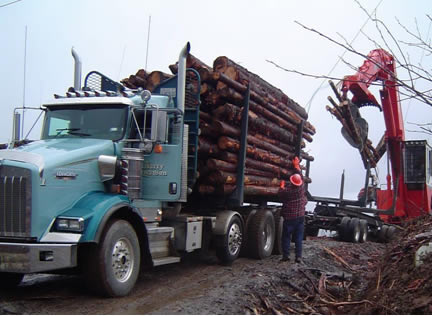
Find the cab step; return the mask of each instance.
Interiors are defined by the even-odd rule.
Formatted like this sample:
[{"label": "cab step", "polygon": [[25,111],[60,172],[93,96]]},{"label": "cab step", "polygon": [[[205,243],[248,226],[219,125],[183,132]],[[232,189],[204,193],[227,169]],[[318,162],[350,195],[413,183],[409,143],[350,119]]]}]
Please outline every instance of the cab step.
[{"label": "cab step", "polygon": [[180,262],[180,257],[170,256],[169,257],[165,257],[161,258],[152,259],[153,261],[153,266],[157,266],[169,264]]},{"label": "cab step", "polygon": [[174,255],[175,253],[173,246],[174,231],[174,227],[148,227],[147,229],[149,245],[149,249],[152,257],[153,265],[156,266],[180,262],[180,257]]}]

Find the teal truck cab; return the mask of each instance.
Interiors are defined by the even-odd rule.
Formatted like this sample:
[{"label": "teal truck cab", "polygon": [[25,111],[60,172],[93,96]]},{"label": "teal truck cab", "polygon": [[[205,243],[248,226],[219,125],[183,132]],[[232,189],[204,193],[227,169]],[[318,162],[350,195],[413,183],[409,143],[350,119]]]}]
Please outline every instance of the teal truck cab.
[{"label": "teal truck cab", "polygon": [[[18,285],[25,274],[42,272],[62,273],[72,271],[82,273],[89,286],[106,296],[123,296],[132,291],[142,265],[156,266],[180,261],[180,253],[194,251],[212,243],[216,248],[217,257],[224,262],[231,262],[239,256],[247,221],[254,211],[248,211],[246,215],[236,210],[225,210],[185,215],[180,213],[181,203],[186,202],[197,175],[197,144],[199,116],[199,94],[188,93],[186,58],[190,48],[189,43],[180,52],[178,75],[160,85],[152,94],[146,90],[126,90],[119,84],[96,72],[90,73],[86,78],[84,88],[80,89],[79,83],[64,96],[55,95],[54,100],[41,106],[45,116],[40,140],[0,151],[0,282],[2,287]],[[275,221],[272,216],[261,227],[262,234],[255,234],[260,241],[261,257],[271,255],[275,236]],[[189,98],[193,100],[192,105],[184,101]],[[196,72],[195,80],[201,80]]]}]

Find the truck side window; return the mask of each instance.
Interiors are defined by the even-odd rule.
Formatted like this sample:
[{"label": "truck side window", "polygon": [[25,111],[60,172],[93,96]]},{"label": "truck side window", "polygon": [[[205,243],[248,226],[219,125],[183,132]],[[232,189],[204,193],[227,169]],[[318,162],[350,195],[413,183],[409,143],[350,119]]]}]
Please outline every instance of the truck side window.
[{"label": "truck side window", "polygon": [[[137,139],[141,138],[138,130],[139,128],[141,133],[143,129],[143,124],[144,112],[142,111],[134,111],[135,118],[137,122],[137,124],[132,116],[131,121],[131,128],[129,138],[132,139]],[[137,125],[138,122],[138,127]]]},{"label": "truck side window", "polygon": [[177,122],[175,121],[177,121],[174,114],[170,114],[168,117],[167,130],[168,128],[168,143],[171,144],[179,144],[181,141],[181,124]]}]

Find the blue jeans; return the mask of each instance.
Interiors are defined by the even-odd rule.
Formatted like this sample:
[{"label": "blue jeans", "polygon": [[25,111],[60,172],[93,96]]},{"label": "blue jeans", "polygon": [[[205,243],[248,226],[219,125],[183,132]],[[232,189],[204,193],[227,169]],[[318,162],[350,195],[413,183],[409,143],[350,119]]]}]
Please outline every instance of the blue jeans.
[{"label": "blue jeans", "polygon": [[304,217],[300,217],[293,219],[284,219],[282,237],[282,247],[283,257],[289,257],[290,251],[290,244],[293,234],[293,238],[295,243],[295,250],[296,258],[302,258],[302,246],[304,231]]}]

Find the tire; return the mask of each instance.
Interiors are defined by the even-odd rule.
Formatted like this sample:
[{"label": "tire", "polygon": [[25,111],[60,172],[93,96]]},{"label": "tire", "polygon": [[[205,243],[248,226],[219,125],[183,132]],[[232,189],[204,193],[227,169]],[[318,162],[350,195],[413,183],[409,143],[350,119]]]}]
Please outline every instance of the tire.
[{"label": "tire", "polygon": [[354,243],[358,243],[360,240],[360,222],[358,218],[352,218],[348,224],[350,237],[350,242]]},{"label": "tire", "polygon": [[284,218],[280,216],[279,216],[276,221],[275,226],[275,238],[273,250],[272,254],[277,255],[282,255],[282,238],[283,228]]},{"label": "tire", "polygon": [[380,230],[377,233],[377,238],[379,242],[386,243],[387,241],[387,233],[389,226],[387,225],[382,225]]},{"label": "tire", "polygon": [[249,225],[248,230],[248,253],[252,258],[259,259],[263,259],[270,256],[273,250],[275,239],[275,223],[273,214],[268,210],[258,210],[252,219]]},{"label": "tire", "polygon": [[0,289],[11,289],[18,286],[21,282],[24,276],[24,274],[20,273],[9,273],[3,272],[1,273],[0,274],[0,281],[1,279],[0,285]]},{"label": "tire", "polygon": [[345,216],[346,217],[343,217],[338,227],[338,229],[339,239],[342,241],[349,241],[349,229],[348,225],[350,221],[350,218]]},{"label": "tire", "polygon": [[396,228],[393,226],[388,226],[388,228],[386,232],[386,242],[389,242],[393,240],[395,236]]},{"label": "tire", "polygon": [[304,235],[304,240],[305,240],[307,236],[316,237],[317,237],[319,232],[319,228],[317,227],[312,227],[308,225],[305,226]]},{"label": "tire", "polygon": [[137,236],[131,224],[124,220],[115,220],[108,223],[102,236],[101,241],[94,252],[89,254],[87,260],[89,267],[85,271],[86,280],[92,288],[104,296],[109,297],[119,297],[128,295],[133,288],[138,278],[140,267],[140,248]]},{"label": "tire", "polygon": [[368,239],[368,224],[366,220],[361,219],[359,222],[360,224],[360,235],[359,242],[362,243],[366,242]]},{"label": "tire", "polygon": [[243,233],[243,228],[241,220],[238,216],[233,216],[230,220],[226,234],[222,236],[222,240],[216,248],[216,256],[222,263],[226,264],[230,264],[237,259],[241,250],[242,245]]}]

